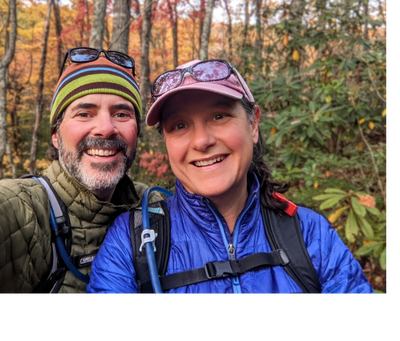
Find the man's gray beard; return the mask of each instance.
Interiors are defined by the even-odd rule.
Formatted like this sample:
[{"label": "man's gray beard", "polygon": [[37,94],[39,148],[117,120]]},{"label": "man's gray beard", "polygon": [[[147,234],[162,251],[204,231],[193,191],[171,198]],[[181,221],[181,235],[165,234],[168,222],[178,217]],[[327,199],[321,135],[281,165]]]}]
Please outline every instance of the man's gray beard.
[{"label": "man's gray beard", "polygon": [[[63,149],[63,142],[59,131],[57,132],[58,142],[59,161],[62,167],[67,173],[71,177],[75,179],[90,191],[99,191],[111,189],[116,186],[132,165],[136,154],[136,148],[127,156],[127,144],[122,139],[115,139],[107,140],[100,138],[86,137],[79,143],[77,152],[68,152]],[[98,170],[98,174],[94,175],[90,175],[86,173],[81,161],[83,155],[83,151],[89,147],[110,148],[114,147],[121,148],[124,156],[122,162],[116,161],[107,164],[95,163],[91,163],[90,165],[93,169]],[[117,173],[111,171],[118,167]]]}]

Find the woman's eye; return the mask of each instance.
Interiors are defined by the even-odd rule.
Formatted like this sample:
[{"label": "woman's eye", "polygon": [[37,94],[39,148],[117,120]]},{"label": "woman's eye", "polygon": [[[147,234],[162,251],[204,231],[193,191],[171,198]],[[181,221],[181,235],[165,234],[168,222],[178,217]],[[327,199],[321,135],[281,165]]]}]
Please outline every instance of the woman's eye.
[{"label": "woman's eye", "polygon": [[226,115],[224,114],[218,114],[214,116],[214,120],[220,120],[226,117]]},{"label": "woman's eye", "polygon": [[130,115],[126,113],[120,112],[122,113],[117,113],[115,116],[119,118],[131,117],[130,116]]},{"label": "woman's eye", "polygon": [[173,129],[176,130],[181,130],[185,128],[186,127],[185,124],[181,123],[180,123],[176,125],[175,125]]}]

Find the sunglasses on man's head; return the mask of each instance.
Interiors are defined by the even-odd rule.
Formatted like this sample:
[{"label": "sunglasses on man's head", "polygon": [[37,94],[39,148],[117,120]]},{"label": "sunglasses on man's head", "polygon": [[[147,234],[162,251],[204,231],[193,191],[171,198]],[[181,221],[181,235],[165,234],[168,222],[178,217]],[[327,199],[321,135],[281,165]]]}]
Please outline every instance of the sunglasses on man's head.
[{"label": "sunglasses on man's head", "polygon": [[196,63],[187,68],[173,70],[165,72],[158,77],[157,77],[152,86],[151,92],[153,97],[158,97],[173,89],[177,88],[183,81],[185,73],[189,73],[194,79],[200,82],[210,82],[226,80],[233,74],[242,88],[244,92],[245,97],[250,98],[246,90],[237,74],[237,71],[227,61],[221,60],[208,60]]},{"label": "sunglasses on man's head", "polygon": [[120,66],[127,68],[132,69],[133,76],[135,76],[135,63],[133,58],[123,53],[116,51],[107,51],[103,49],[97,49],[86,47],[80,47],[78,48],[68,49],[66,54],[60,74],[60,78],[64,70],[65,65],[68,58],[71,62],[76,63],[83,63],[92,62],[98,59],[102,52],[105,56],[109,61]]}]

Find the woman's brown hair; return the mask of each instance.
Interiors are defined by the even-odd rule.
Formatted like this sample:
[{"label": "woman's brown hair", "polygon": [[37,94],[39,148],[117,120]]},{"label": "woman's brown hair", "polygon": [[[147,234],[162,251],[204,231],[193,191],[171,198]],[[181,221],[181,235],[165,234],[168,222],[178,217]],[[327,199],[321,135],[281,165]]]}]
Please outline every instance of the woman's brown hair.
[{"label": "woman's brown hair", "polygon": [[[249,170],[249,173],[252,172],[256,175],[260,185],[260,199],[263,206],[278,212],[283,212],[287,207],[287,203],[285,202],[275,200],[272,193],[284,193],[289,189],[289,185],[280,183],[273,180],[270,170],[263,158],[266,150],[265,144],[260,129],[258,131],[258,141],[253,148],[253,155]],[[242,97],[241,101],[245,110],[249,123],[254,122],[256,107],[255,103],[250,102],[246,99]]]}]

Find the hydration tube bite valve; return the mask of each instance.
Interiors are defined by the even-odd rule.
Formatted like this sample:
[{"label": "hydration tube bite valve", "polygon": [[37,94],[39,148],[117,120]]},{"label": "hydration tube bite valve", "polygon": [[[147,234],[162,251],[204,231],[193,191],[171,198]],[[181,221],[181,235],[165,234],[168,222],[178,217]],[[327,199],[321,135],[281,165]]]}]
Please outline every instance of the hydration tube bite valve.
[{"label": "hydration tube bite valve", "polygon": [[144,193],[142,200],[142,221],[143,227],[141,248],[144,245],[146,250],[146,255],[150,276],[151,281],[154,293],[163,293],[162,291],[155,259],[155,239],[157,235],[153,232],[155,231],[150,229],[150,224],[149,219],[148,206],[149,194],[153,191],[157,191],[163,193],[169,197],[173,195],[170,191],[158,186],[152,186],[147,189]]}]

